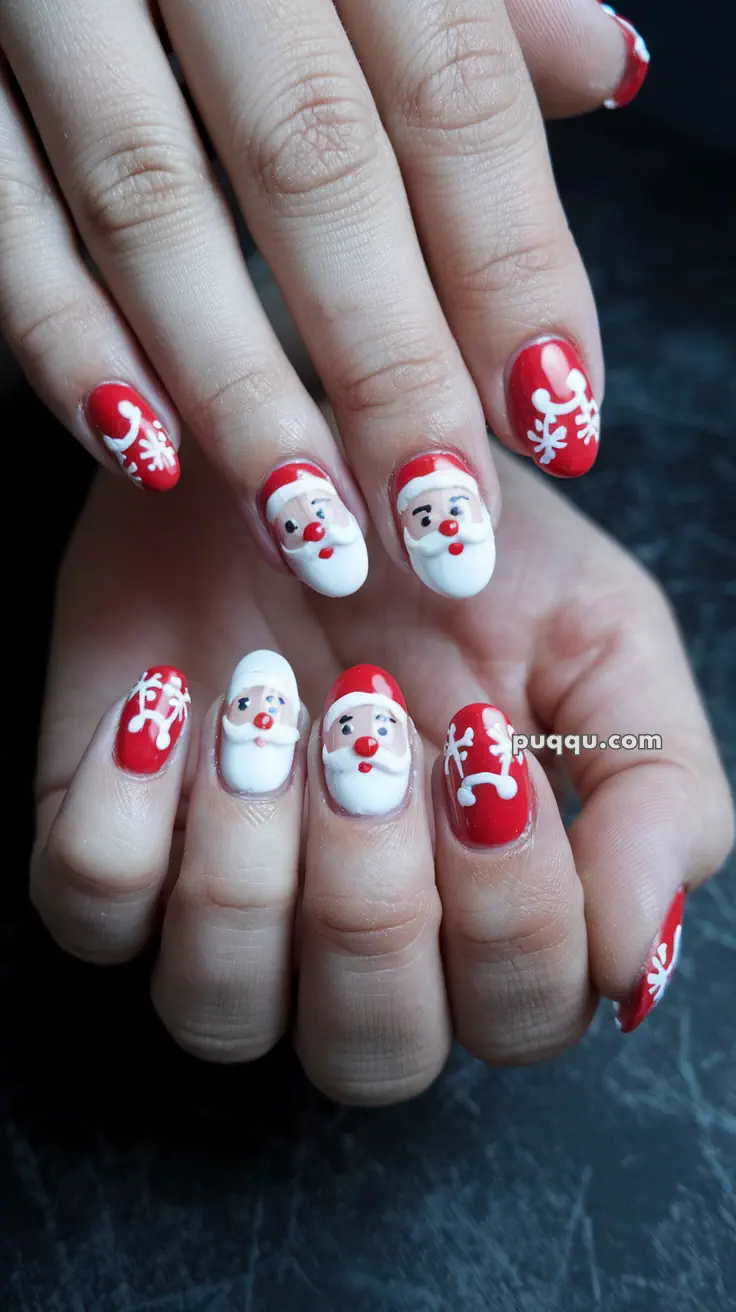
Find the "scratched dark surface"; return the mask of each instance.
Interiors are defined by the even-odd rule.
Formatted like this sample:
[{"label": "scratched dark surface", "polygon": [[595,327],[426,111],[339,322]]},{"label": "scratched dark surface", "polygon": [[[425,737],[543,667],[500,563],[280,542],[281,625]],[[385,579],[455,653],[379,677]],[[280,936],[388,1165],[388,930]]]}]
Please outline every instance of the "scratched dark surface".
[{"label": "scratched dark surface", "polygon": [[[33,509],[48,545],[46,572],[34,560],[31,619],[26,571],[22,674],[14,663],[16,724],[3,738],[3,786],[11,834],[24,817],[24,841],[6,851],[0,954],[0,1310],[10,1312],[438,1312],[713,1312],[736,1307],[736,898],[732,868],[691,900],[680,979],[659,1011],[638,1034],[622,1041],[605,1009],[578,1050],[545,1067],[497,1073],[458,1053],[432,1091],[409,1106],[379,1112],[337,1109],[310,1090],[285,1049],[251,1069],[209,1069],[175,1051],[149,1013],[145,965],[107,974],[74,964],[53,950],[26,907],[25,884],[30,756],[54,563],[88,467],[55,429],[47,446],[48,473]],[[733,778],[736,763],[736,451],[734,447],[736,316],[729,164],[634,122],[602,117],[554,132],[559,179],[599,295],[609,370],[605,447],[595,474],[570,494],[658,573],[675,605]],[[6,407],[4,431],[38,443],[46,423],[38,406],[22,393]]]}]

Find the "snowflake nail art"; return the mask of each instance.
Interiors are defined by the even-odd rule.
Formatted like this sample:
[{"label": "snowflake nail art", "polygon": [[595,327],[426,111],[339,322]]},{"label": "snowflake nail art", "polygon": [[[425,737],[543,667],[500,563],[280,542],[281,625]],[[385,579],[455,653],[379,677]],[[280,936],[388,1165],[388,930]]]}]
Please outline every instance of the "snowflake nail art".
[{"label": "snowflake nail art", "polygon": [[487,704],[478,703],[466,707],[455,716],[449,727],[444,748],[444,768],[450,816],[457,836],[463,841],[488,846],[502,845],[518,838],[527,826],[530,812],[528,769],[524,753],[513,751],[513,728],[501,711]]},{"label": "snowflake nail art", "polygon": [[191,698],[184,676],[173,667],[154,667],[144,672],[130,693],[122,714],[116,742],[116,756],[120,767],[129,772],[139,774],[155,774],[160,770],[169,756],[181,733],[189,714]]},{"label": "snowflake nail art", "polygon": [[577,477],[587,472],[596,459],[600,436],[600,411],[578,357],[569,343],[559,339],[545,339],[528,346],[517,356],[508,379],[507,397],[510,416],[517,436],[530,447],[534,462],[547,472],[559,477]]},{"label": "snowflake nail art", "polygon": [[652,946],[640,980],[631,995],[624,1003],[614,1004],[614,1013],[617,1025],[622,1032],[629,1033],[636,1029],[662,998],[675,972],[680,950],[685,897],[685,890],[681,888],[675,896],[661,930]]},{"label": "snowflake nail art", "polygon": [[178,482],[180,470],[178,455],[163,425],[143,399],[129,385],[118,383],[105,383],[95,389],[86,402],[85,412],[90,425],[130,479],[135,483],[150,490],[168,490]]}]

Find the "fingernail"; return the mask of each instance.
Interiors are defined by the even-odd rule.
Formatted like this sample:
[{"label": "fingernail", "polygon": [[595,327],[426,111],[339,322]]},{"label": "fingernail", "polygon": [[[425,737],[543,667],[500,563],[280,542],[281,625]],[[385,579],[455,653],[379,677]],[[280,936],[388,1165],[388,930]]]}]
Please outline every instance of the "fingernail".
[{"label": "fingernail", "polygon": [[368,574],[368,556],[365,542],[357,520],[344,503],[331,480],[319,466],[307,461],[295,461],[279,466],[269,475],[260,493],[261,509],[287,565],[301,581],[325,596],[340,597],[352,594],[362,586]]},{"label": "fingernail", "polygon": [[627,64],[619,86],[613,96],[604,102],[605,107],[609,109],[621,108],[631,103],[638,94],[646,78],[650,62],[650,54],[642,37],[630,22],[622,17],[609,5],[601,3],[601,8],[616,22],[625,39],[627,52]]},{"label": "fingernail", "polygon": [[628,999],[621,1003],[613,1004],[617,1027],[624,1033],[630,1033],[638,1027],[663,997],[676,968],[680,947],[685,898],[685,888],[680,888],[675,896],[659,933],[654,940],[640,979]]},{"label": "fingernail", "polygon": [[178,454],[162,423],[136,390],[124,383],[108,382],[97,387],[88,397],[84,407],[86,418],[91,428],[118,462],[131,481],[149,490],[164,491],[174,487],[179,480],[180,470]]},{"label": "fingernail", "polygon": [[512,425],[517,438],[530,449],[535,464],[549,474],[564,478],[578,477],[590,471],[598,453],[600,430],[600,412],[580,359],[571,344],[560,338],[543,338],[529,344],[515,357],[507,379],[507,403]]},{"label": "fingernail", "polygon": [[154,775],[162,769],[178,740],[189,715],[191,699],[185,678],[176,668],[167,666],[157,666],[145,671],[131,692],[123,710],[117,734],[115,753],[119,766],[127,772],[142,775]]},{"label": "fingernail", "polygon": [[531,793],[525,752],[513,753],[513,728],[501,710],[485,703],[475,703],[465,707],[455,715],[449,727],[444,748],[444,772],[450,821],[460,842],[488,847],[505,845],[518,839],[528,825],[531,812]]},{"label": "fingernail", "polygon": [[394,480],[393,491],[396,513],[412,568],[425,585],[435,592],[456,599],[472,597],[484,589],[492,577],[495,564],[495,540],[490,514],[481,496],[477,482],[464,460],[455,453],[433,451],[412,458],[399,471]]},{"label": "fingernail", "polygon": [[220,770],[225,783],[234,792],[261,796],[274,793],[284,787],[291,774],[296,746],[300,736],[298,728],[300,702],[295,673],[283,656],[267,650],[250,653],[236,667],[227,690],[220,745]]},{"label": "fingernail", "polygon": [[363,664],[352,667],[337,679],[327,697],[322,724],[322,757],[328,791],[339,808],[353,816],[382,816],[394,811],[405,801],[412,769],[407,707],[398,684],[386,671],[374,665]]}]

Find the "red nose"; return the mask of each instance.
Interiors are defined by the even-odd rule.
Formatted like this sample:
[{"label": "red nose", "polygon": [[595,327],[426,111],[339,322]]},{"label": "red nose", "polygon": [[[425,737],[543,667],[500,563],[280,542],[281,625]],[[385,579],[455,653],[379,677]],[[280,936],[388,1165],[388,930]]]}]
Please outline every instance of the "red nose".
[{"label": "red nose", "polygon": [[313,521],[306,525],[303,534],[303,538],[305,542],[317,542],[321,541],[325,534],[325,526],[321,522]]},{"label": "red nose", "polygon": [[273,717],[269,714],[264,712],[260,712],[255,716],[254,721],[255,727],[261,730],[269,730],[273,725]]},{"label": "red nose", "polygon": [[379,746],[377,739],[371,736],[362,736],[357,739],[354,744],[354,752],[361,757],[373,757],[378,750]]},{"label": "red nose", "polygon": [[459,525],[457,520],[453,519],[448,519],[441,522],[439,526],[439,532],[446,537],[454,537],[459,532]]}]

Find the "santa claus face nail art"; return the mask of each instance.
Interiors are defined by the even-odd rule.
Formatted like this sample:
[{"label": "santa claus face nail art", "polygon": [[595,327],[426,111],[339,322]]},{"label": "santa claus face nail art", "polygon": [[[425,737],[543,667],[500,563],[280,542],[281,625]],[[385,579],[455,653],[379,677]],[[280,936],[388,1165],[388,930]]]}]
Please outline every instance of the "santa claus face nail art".
[{"label": "santa claus face nail art", "polygon": [[600,434],[600,412],[579,357],[570,344],[562,339],[546,338],[530,344],[519,353],[514,362],[507,381],[507,403],[512,424],[517,437],[530,451],[535,464],[547,473],[564,478],[578,477],[588,472],[597,458]]},{"label": "santa claus face nail art", "polygon": [[485,846],[500,846],[517,840],[527,827],[530,817],[531,797],[527,762],[523,752],[513,753],[513,727],[499,709],[485,703],[476,703],[465,707],[453,717],[445,741],[443,766],[451,824],[457,837],[464,843]]},{"label": "santa claus face nail art", "polygon": [[641,977],[629,998],[621,1004],[613,1004],[616,1022],[622,1032],[629,1033],[636,1029],[662,998],[674,974],[680,949],[685,898],[685,889],[680,887],[671,905],[659,934],[654,940]]},{"label": "santa claus face nail art", "polygon": [[459,599],[474,596],[489,583],[495,564],[495,541],[490,515],[480,494],[477,482],[463,460],[453,453],[432,452],[412,459],[400,471],[396,478],[394,490],[396,511],[411,564],[418,577],[432,590],[446,596]]},{"label": "santa claus face nail art", "polygon": [[332,482],[320,468],[308,462],[298,461],[279,466],[267,479],[261,493],[261,507],[286,562],[299,579],[321,594],[332,597],[346,596],[358,590],[367,578],[368,560],[366,545],[358,522],[342,501]]},{"label": "santa claus face nail art", "polygon": [[354,816],[379,816],[388,814],[403,804],[409,786],[411,765],[407,709],[398,684],[387,672],[373,665],[359,665],[348,670],[335,682],[328,696],[322,724],[322,756],[327,786],[331,796],[340,808]]},{"label": "santa claus face nail art", "polygon": [[624,107],[632,102],[639,93],[649,71],[650,55],[644,40],[633,25],[621,16],[608,4],[601,4],[601,8],[616,22],[625,39],[627,51],[627,65],[620,83],[614,95],[603,103],[607,109],[615,109]]},{"label": "santa claus face nail art", "polygon": [[173,667],[157,666],[144,672],[130,694],[122,713],[117,735],[115,752],[118,765],[127,772],[143,775],[156,774],[165,765],[188,719],[191,700],[185,677]]},{"label": "santa claus face nail art", "polygon": [[85,405],[85,415],[90,426],[130,479],[136,484],[150,490],[165,491],[175,486],[179,479],[180,471],[178,455],[163,425],[150,407],[134,389],[124,383],[110,382],[99,386],[90,394]]},{"label": "santa claus face nail art", "polygon": [[291,774],[296,744],[299,740],[298,722],[300,711],[299,693],[293,671],[282,655],[269,651],[257,651],[244,658],[235,669],[228,690],[222,720],[222,733],[220,747],[220,769],[226,784],[235,792],[251,795],[266,795],[276,792],[285,785]]}]

